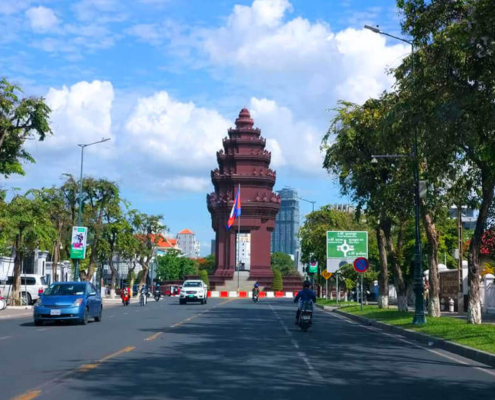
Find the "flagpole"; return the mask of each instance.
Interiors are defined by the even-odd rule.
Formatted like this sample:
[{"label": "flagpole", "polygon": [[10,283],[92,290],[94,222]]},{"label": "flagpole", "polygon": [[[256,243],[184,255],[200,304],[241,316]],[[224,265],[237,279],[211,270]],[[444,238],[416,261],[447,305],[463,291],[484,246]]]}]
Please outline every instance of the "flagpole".
[{"label": "flagpole", "polygon": [[[240,262],[239,258],[240,254],[239,248],[240,242],[240,225],[241,227],[240,220],[240,214],[238,217],[238,226],[237,245],[237,256],[238,282],[237,281],[238,285],[237,292],[239,296],[240,284]],[[240,200],[241,195],[240,190],[240,183],[238,188],[239,192],[239,202]]]}]

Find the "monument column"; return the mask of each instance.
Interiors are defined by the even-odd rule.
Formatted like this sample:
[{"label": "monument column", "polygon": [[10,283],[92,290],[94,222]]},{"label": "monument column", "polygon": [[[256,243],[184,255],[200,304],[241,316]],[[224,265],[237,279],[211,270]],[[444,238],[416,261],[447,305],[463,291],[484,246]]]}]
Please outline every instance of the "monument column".
[{"label": "monument column", "polygon": [[271,233],[274,229],[276,216],[280,207],[280,196],[272,191],[276,180],[276,172],[270,169],[271,153],[265,149],[266,141],[261,135],[260,129],[253,128],[254,122],[248,110],[243,108],[235,122],[236,127],[228,130],[228,137],[223,139],[223,149],[217,152],[218,169],[211,171],[211,178],[215,190],[207,196],[207,205],[212,218],[212,227],[216,234],[216,269],[215,276],[230,280],[234,275],[236,264],[236,236],[238,228],[238,221],[227,233],[225,225],[233,205],[237,189],[240,184],[242,213],[240,221],[242,233],[251,233],[251,263],[250,279],[263,281],[266,285],[270,284],[273,275],[270,266],[270,251]]}]

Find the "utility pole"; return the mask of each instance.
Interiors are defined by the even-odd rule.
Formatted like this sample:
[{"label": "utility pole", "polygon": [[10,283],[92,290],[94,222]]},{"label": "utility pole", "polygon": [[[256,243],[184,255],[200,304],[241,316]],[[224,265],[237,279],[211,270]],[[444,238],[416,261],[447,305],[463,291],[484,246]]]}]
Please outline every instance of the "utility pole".
[{"label": "utility pole", "polygon": [[[103,143],[112,139],[108,138],[103,138],[102,140],[95,142],[87,144],[78,144],[79,147],[81,147],[81,156],[80,179],[79,185],[78,202],[78,225],[80,228],[81,224],[82,199],[83,175],[83,170],[84,150],[85,148],[96,144]],[[76,264],[74,276],[74,281],[79,281],[79,259],[76,259]]]},{"label": "utility pole", "polygon": [[[421,237],[420,230],[420,193],[418,141],[417,127],[414,127],[414,138],[412,155],[392,155],[372,156],[372,165],[377,163],[376,158],[401,158],[405,157],[414,159],[414,204],[415,226],[415,251],[414,277],[415,309],[413,320],[413,325],[421,325],[426,323],[423,295],[424,291],[423,275],[422,270]],[[415,53],[414,42],[382,31],[377,27],[365,25],[364,28],[378,34],[383,35],[406,43],[411,46],[411,58]],[[414,84],[415,71],[414,64],[414,58],[412,58],[412,69],[411,73],[413,78],[413,86]]]}]

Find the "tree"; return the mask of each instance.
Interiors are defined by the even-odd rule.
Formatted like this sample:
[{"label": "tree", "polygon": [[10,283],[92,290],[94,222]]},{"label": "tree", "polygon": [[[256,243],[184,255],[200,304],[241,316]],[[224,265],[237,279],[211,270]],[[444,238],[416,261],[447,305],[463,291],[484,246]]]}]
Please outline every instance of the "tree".
[{"label": "tree", "polygon": [[130,220],[134,235],[137,239],[136,258],[143,271],[139,284],[139,290],[146,282],[150,263],[153,258],[157,245],[161,238],[162,232],[167,228],[161,223],[162,215],[150,215],[133,210],[130,214]]},{"label": "tree", "polygon": [[271,269],[273,270],[277,269],[281,272],[282,276],[288,276],[292,275],[297,272],[294,266],[294,262],[288,254],[280,252],[276,252],[271,255]]},{"label": "tree", "polygon": [[[193,260],[182,256],[179,250],[170,250],[163,256],[158,257],[157,264],[157,275],[161,281],[165,281],[182,280],[186,278],[186,276],[197,274],[197,270]],[[206,270],[202,270],[201,272],[206,272]]]},{"label": "tree", "polygon": [[212,254],[209,255],[203,258],[198,258],[196,261],[196,267],[199,271],[206,270],[208,274],[213,274],[215,271],[215,256]]},{"label": "tree", "polygon": [[34,160],[24,147],[24,141],[37,138],[42,142],[46,135],[52,133],[49,124],[49,117],[50,109],[44,102],[43,98],[31,97],[20,99],[21,89],[17,86],[10,83],[3,77],[0,81],[0,173],[6,177],[12,174],[17,174],[24,175],[24,171],[22,167],[22,161],[34,162]]},{"label": "tree", "polygon": [[[468,256],[469,288],[468,323],[481,323],[480,284],[479,274],[480,270],[479,254],[488,214],[493,201],[495,185],[495,110],[493,106],[495,99],[495,80],[493,74],[495,67],[495,54],[492,47],[495,40],[493,4],[491,0],[468,1],[460,0],[455,2],[414,0],[399,0],[398,5],[404,16],[402,26],[404,33],[412,36],[421,50],[414,60],[415,75],[421,79],[414,79],[415,114],[419,115],[427,133],[422,139],[433,146],[423,146],[430,164],[436,160],[456,160],[455,165],[462,168],[463,175],[470,177],[468,184],[474,184],[473,193],[478,200],[479,210],[476,226],[470,244]],[[412,65],[408,62],[398,72],[399,83],[407,86]]]},{"label": "tree", "polygon": [[208,274],[206,270],[201,270],[200,273],[200,279],[206,284],[209,289],[210,286],[209,281]]},{"label": "tree", "polygon": [[[402,226],[410,216],[413,196],[412,187],[412,172],[408,163],[399,163],[394,159],[384,159],[375,167],[371,162],[373,154],[402,154],[406,152],[404,144],[398,140],[390,141],[389,138],[395,128],[390,117],[398,98],[392,94],[384,94],[378,99],[370,99],[362,105],[341,101],[330,127],[322,142],[322,147],[326,152],[323,167],[330,173],[338,177],[342,194],[350,197],[357,205],[358,214],[365,210],[368,223],[373,226],[376,237],[380,262],[379,286],[380,290],[379,307],[388,308],[388,282],[389,278],[388,265],[388,251],[393,251],[392,231],[395,224]],[[405,286],[400,267],[397,263],[392,263],[396,287],[399,295],[401,308],[407,308]]]},{"label": "tree", "polygon": [[273,272],[273,278],[272,289],[275,291],[282,291],[283,289],[283,281],[281,272],[277,269],[274,269]]},{"label": "tree", "polygon": [[54,187],[49,189],[33,190],[32,192],[36,194],[46,206],[48,214],[56,233],[51,253],[52,257],[52,273],[54,282],[58,281],[58,273],[57,268],[58,264],[61,260],[61,256],[60,251],[63,246],[63,237],[71,228],[71,220],[69,210],[67,209],[63,191],[59,188]]},{"label": "tree", "polygon": [[37,193],[28,192],[23,195],[17,195],[4,207],[2,207],[2,214],[0,214],[0,226],[2,229],[2,235],[6,238],[7,242],[12,244],[15,255],[12,294],[10,298],[10,305],[20,304],[20,295],[22,264],[25,257],[33,252],[37,248],[44,250],[50,248],[56,235],[56,232],[52,225],[46,203],[44,203]]},{"label": "tree", "polygon": [[[299,236],[301,240],[302,262],[307,263],[310,261],[310,256],[312,253],[320,265],[326,265],[326,232],[334,230],[338,231],[353,230],[370,230],[370,228],[358,215],[350,213],[338,211],[331,208],[332,207],[328,205],[322,207],[318,210],[313,212],[308,215],[305,222],[301,227],[299,231]],[[369,245],[369,258],[372,264],[378,265],[378,259],[376,239],[370,234]],[[323,278],[318,277],[317,284],[323,284]]]}]

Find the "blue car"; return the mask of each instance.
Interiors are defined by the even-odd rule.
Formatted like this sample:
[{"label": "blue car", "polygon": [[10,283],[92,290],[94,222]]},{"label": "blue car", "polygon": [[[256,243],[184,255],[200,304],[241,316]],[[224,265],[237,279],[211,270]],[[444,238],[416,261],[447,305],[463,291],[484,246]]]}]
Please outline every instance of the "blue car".
[{"label": "blue car", "polygon": [[86,325],[91,317],[97,322],[101,321],[102,317],[102,300],[100,295],[92,283],[84,282],[58,282],[51,285],[41,296],[34,308],[34,324],[38,326],[42,325],[44,321],[57,321],[61,320],[74,321]]}]

